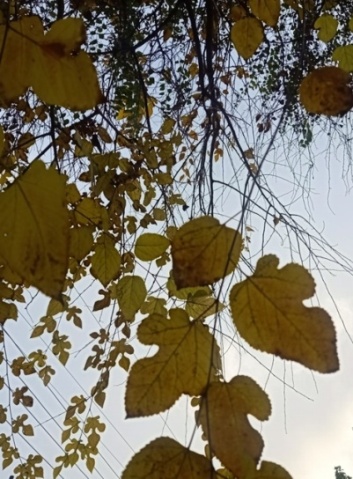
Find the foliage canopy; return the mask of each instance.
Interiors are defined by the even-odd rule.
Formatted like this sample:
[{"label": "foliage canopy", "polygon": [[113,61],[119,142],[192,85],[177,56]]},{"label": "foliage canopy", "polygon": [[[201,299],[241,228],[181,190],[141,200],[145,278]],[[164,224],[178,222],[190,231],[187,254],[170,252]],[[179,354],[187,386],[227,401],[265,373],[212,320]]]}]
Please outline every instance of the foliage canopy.
[{"label": "foliage canopy", "polygon": [[[195,410],[195,423],[207,445],[203,455],[169,437],[156,437],[132,457],[122,474],[123,479],[222,477],[242,479],[290,479],[289,473],[279,465],[261,459],[264,443],[261,434],[249,423],[248,414],[265,422],[271,415],[270,398],[252,378],[241,375],[225,376],[221,325],[228,324],[252,347],[326,374],[339,370],[334,324],[325,309],[302,304],[315,296],[315,280],[300,261],[309,253],[317,269],[324,268],[320,254],[314,255],[312,245],[347,270],[347,264],[303,218],[302,223],[291,214],[292,201],[285,203],[271,180],[284,172],[295,190],[298,183],[293,157],[276,158],[276,150],[297,142],[302,158],[318,128],[335,128],[353,106],[351,75],[353,71],[353,5],[332,0],[173,0],[65,0],[35,1],[13,0],[0,3],[0,317],[1,331],[0,422],[8,431],[0,434],[3,469],[12,468],[16,479],[44,478],[44,466],[51,470],[53,478],[63,477],[65,469],[83,463],[90,473],[94,470],[105,425],[104,416],[92,414],[92,408],[103,408],[117,367],[126,374],[125,412],[128,418],[149,416],[169,410],[182,395],[188,395]],[[31,388],[31,378],[38,377],[43,389],[51,389],[59,363],[68,368],[72,360],[75,340],[79,348],[90,349],[83,368],[93,378],[90,393],[65,398],[63,425],[55,464],[43,457],[44,452],[23,453],[16,438],[28,439],[35,434],[32,411],[38,401]],[[10,352],[8,346],[38,291],[46,296],[46,312],[32,325],[26,351]],[[294,237],[299,245],[296,260],[279,268],[280,251],[270,255],[265,246],[282,227],[289,245]],[[104,314],[93,332],[77,302],[88,283],[94,303],[88,309]],[[140,345],[159,347],[147,357],[139,357]],[[251,240],[257,236],[262,242],[259,254],[251,254]]]}]

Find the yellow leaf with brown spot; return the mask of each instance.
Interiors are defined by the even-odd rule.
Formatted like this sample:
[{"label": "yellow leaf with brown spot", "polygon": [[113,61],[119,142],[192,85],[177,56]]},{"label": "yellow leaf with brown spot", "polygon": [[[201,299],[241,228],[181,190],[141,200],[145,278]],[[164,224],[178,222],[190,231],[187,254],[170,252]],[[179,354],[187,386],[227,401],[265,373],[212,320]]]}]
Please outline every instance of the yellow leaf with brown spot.
[{"label": "yellow leaf with brown spot", "polygon": [[236,376],[229,382],[214,382],[209,385],[206,394],[205,399],[201,404],[198,420],[201,425],[213,452],[225,467],[237,477],[248,477],[254,472],[261,456],[264,445],[262,437],[251,425],[247,416],[250,414],[261,421],[267,420],[271,413],[271,405],[267,395],[252,378],[244,376]]},{"label": "yellow leaf with brown spot", "polygon": [[203,455],[198,454],[183,446],[173,439],[166,437],[159,437],[147,445],[132,457],[122,474],[122,479],[206,479],[216,479],[216,474],[213,468],[211,461]]},{"label": "yellow leaf with brown spot", "polygon": [[278,270],[279,259],[273,255],[266,255],[259,260],[254,274],[243,281],[233,286],[230,295],[230,304],[234,323],[239,333],[252,347],[289,360],[296,361],[311,369],[324,373],[337,371],[339,367],[336,344],[336,335],[334,326],[330,317],[326,311],[318,307],[307,307],[302,302],[315,294],[315,284],[313,279],[303,266],[295,264],[289,264]]},{"label": "yellow leaf with brown spot", "polygon": [[353,96],[352,89],[349,85],[350,79],[350,75],[341,68],[331,66],[329,67],[324,67],[314,70],[305,77],[300,86],[300,101],[308,112],[330,116],[335,116],[344,114],[352,108],[353,104]]},{"label": "yellow leaf with brown spot", "polygon": [[170,314],[170,319],[158,314],[153,314],[144,319],[138,329],[138,338],[141,343],[147,345],[156,345],[160,348],[154,356],[138,360],[132,367],[127,382],[125,401],[126,412],[128,417],[148,416],[162,412],[171,407],[182,394],[188,394],[192,396],[201,395],[220,364],[220,352],[213,336],[205,325],[198,321],[190,321],[189,317],[183,309],[171,309]]},{"label": "yellow leaf with brown spot", "polygon": [[242,241],[240,233],[233,229],[219,223],[217,219],[209,216],[205,216],[200,218],[192,220],[182,226],[177,232],[172,240],[173,275],[175,283],[178,289],[195,286],[204,286],[215,282],[231,273],[235,268],[239,259],[242,247]]},{"label": "yellow leaf with brown spot", "polygon": [[64,285],[68,263],[69,232],[68,213],[66,205],[66,176],[51,168],[47,169],[42,161],[37,160],[0,195],[0,251],[1,263],[6,265],[27,282],[49,296],[56,298],[60,298]]},{"label": "yellow leaf with brown spot", "polygon": [[262,23],[257,19],[253,17],[246,17],[239,20],[232,26],[231,31],[231,40],[235,48],[242,57],[246,60],[251,58],[261,44],[264,39],[264,35]]},{"label": "yellow leaf with brown spot", "polygon": [[272,27],[273,27],[277,24],[280,12],[280,0],[249,0],[249,5],[253,14],[260,20]]},{"label": "yellow leaf with brown spot", "polygon": [[338,21],[332,15],[328,14],[323,14],[316,20],[314,24],[314,28],[319,30],[318,35],[319,39],[326,43],[333,39],[336,34],[338,25]]}]

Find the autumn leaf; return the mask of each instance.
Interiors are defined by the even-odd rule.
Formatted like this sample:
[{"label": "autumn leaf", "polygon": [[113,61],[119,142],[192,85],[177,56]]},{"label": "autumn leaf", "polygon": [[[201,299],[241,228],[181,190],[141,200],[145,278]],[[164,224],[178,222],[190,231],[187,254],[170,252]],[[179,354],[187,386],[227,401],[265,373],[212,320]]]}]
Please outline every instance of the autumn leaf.
[{"label": "autumn leaf", "polygon": [[203,456],[194,452],[183,446],[173,439],[166,437],[159,437],[147,445],[133,456],[123,472],[122,479],[177,479],[198,479],[203,478],[212,479],[216,479],[216,475],[210,460]]},{"label": "autumn leaf", "polygon": [[137,258],[143,261],[151,261],[155,259],[160,257],[167,249],[170,245],[169,239],[164,236],[158,234],[152,233],[145,233],[138,237],[136,241],[135,248],[135,254]]},{"label": "autumn leaf", "polygon": [[333,60],[338,62],[340,68],[341,68],[346,72],[352,72],[353,70],[353,45],[342,45],[344,46],[340,46],[336,47],[332,54],[332,58]]},{"label": "autumn leaf", "polygon": [[132,320],[144,302],[147,295],[147,289],[144,280],[139,276],[134,275],[130,276],[126,275],[110,288],[112,298],[118,300],[119,307],[124,316],[128,320]]},{"label": "autumn leaf", "polygon": [[[146,416],[162,412],[171,407],[182,394],[199,395],[203,392],[209,381],[214,375],[220,363],[219,349],[207,327],[200,322],[190,320],[186,312],[181,309],[171,309],[169,320],[158,314],[152,314],[145,319],[138,328],[138,338],[143,345],[159,345],[159,350],[154,356],[138,360],[132,367],[127,382],[125,404],[127,417]],[[213,374],[209,369],[214,368]]]},{"label": "autumn leaf", "polygon": [[263,27],[260,21],[253,17],[246,17],[239,20],[232,26],[231,31],[231,40],[235,48],[242,57],[246,60],[251,58],[261,44],[264,39]]},{"label": "autumn leaf", "polygon": [[68,212],[66,206],[66,176],[62,175],[52,168],[46,169],[44,163],[37,160],[0,195],[0,254],[2,263],[6,264],[27,282],[49,296],[59,299],[63,289],[67,270],[68,258],[69,235]]},{"label": "autumn leaf", "polygon": [[337,371],[339,367],[336,346],[336,333],[330,317],[323,308],[303,306],[303,301],[313,296],[315,292],[315,284],[312,277],[302,266],[295,264],[289,264],[278,270],[279,259],[273,255],[266,255],[259,260],[254,274],[233,287],[230,294],[230,303],[233,320],[239,333],[252,347],[278,356],[284,359],[296,361],[311,369],[324,373]]},{"label": "autumn leaf", "polygon": [[350,79],[350,75],[341,68],[330,66],[332,67],[324,67],[314,70],[305,77],[300,86],[300,101],[309,113],[323,114],[329,116],[343,115],[351,109],[353,105],[353,95],[351,87],[349,85]]},{"label": "autumn leaf", "polygon": [[91,250],[93,246],[93,228],[88,226],[84,226],[76,228],[70,228],[69,256],[74,258],[78,261],[82,260],[88,255]]},{"label": "autumn leaf", "polygon": [[198,419],[209,441],[211,449],[224,466],[237,477],[248,477],[254,472],[261,455],[264,445],[262,437],[251,425],[247,416],[250,414],[263,422],[268,419],[271,413],[271,406],[267,395],[252,378],[244,376],[236,376],[229,382],[213,382],[208,387],[205,398],[202,402]]},{"label": "autumn leaf", "polygon": [[121,263],[121,257],[115,246],[113,238],[106,234],[102,234],[97,241],[91,261],[92,266],[91,271],[92,275],[100,281],[103,286],[107,286],[111,280],[115,279],[119,272]]},{"label": "autumn leaf", "polygon": [[173,237],[172,242],[173,274],[175,283],[178,288],[182,288],[207,285],[217,281],[234,271],[239,259],[242,247],[242,242],[241,235],[237,231],[219,223],[215,218],[209,216],[205,216],[200,218],[192,220],[182,226]]},{"label": "autumn leaf", "polygon": [[37,95],[48,104],[58,105],[76,110],[85,110],[93,107],[105,100],[99,88],[96,72],[89,55],[79,49],[85,38],[85,34],[83,20],[76,18],[70,18],[59,20],[53,24],[51,30],[44,35],[43,24],[38,16],[28,16],[16,21],[10,22],[10,25],[0,25],[0,42],[3,47],[0,68],[0,97],[6,106],[26,91],[31,86]]},{"label": "autumn leaf", "polygon": [[316,20],[314,24],[314,28],[319,30],[318,35],[319,39],[326,43],[330,41],[335,35],[337,31],[338,23],[337,19],[335,19],[332,15],[328,14],[323,14]]},{"label": "autumn leaf", "polygon": [[272,27],[273,27],[277,24],[280,12],[280,0],[249,0],[249,5],[253,14],[260,20]]}]

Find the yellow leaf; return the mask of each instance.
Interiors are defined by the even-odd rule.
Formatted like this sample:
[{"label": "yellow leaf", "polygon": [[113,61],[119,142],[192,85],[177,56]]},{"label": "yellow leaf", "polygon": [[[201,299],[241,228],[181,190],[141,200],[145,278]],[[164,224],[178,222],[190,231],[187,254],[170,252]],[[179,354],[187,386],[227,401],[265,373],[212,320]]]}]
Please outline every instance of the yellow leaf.
[{"label": "yellow leaf", "polygon": [[235,22],[246,16],[246,11],[242,6],[238,5],[233,5],[230,10],[229,19],[233,22]]},{"label": "yellow leaf", "polygon": [[111,289],[113,299],[117,299],[120,308],[124,316],[128,320],[132,320],[144,302],[147,295],[147,289],[144,280],[139,276],[125,276],[119,280],[117,284]]},{"label": "yellow leaf", "polygon": [[316,20],[314,24],[314,28],[319,30],[318,36],[321,41],[325,42],[329,42],[335,35],[337,31],[338,22],[332,15],[328,14],[323,14]]},{"label": "yellow leaf", "polygon": [[345,45],[343,46],[338,47],[333,51],[332,58],[333,60],[338,62],[339,63],[339,67],[346,71],[347,72],[352,72],[353,70],[353,45]]},{"label": "yellow leaf", "polygon": [[186,312],[181,309],[171,309],[169,320],[159,314],[153,314],[144,319],[138,329],[138,338],[144,345],[152,345],[157,344],[159,348],[158,352],[152,357],[139,360],[132,366],[127,382],[125,405],[128,417],[146,416],[162,412],[171,407],[182,394],[187,394],[194,396],[202,394],[220,361],[219,350],[213,336],[205,325],[197,321],[190,321]]},{"label": "yellow leaf", "polygon": [[263,26],[259,20],[255,18],[251,17],[247,17],[241,19],[234,24],[231,29],[231,40],[234,46],[240,55],[246,60],[250,58],[261,44],[264,38]]},{"label": "yellow leaf", "polygon": [[169,296],[173,296],[181,300],[187,300],[191,296],[196,294],[206,296],[212,295],[212,290],[209,286],[197,287],[193,287],[177,289],[173,277],[169,277],[167,281],[167,287]]},{"label": "yellow leaf", "polygon": [[263,449],[264,443],[260,434],[252,428],[247,416],[251,414],[261,421],[267,420],[271,413],[271,405],[266,394],[250,377],[242,376],[236,376],[229,382],[217,382],[211,383],[207,390],[205,401],[202,403],[198,419],[206,435],[210,440],[210,445],[213,451],[222,464],[237,477],[246,477],[255,471]]},{"label": "yellow leaf", "polygon": [[173,129],[176,122],[175,121],[175,120],[169,117],[167,117],[164,121],[161,128],[161,132],[165,135],[166,135],[172,132]]},{"label": "yellow leaf", "polygon": [[253,14],[260,20],[272,27],[273,27],[277,24],[280,12],[280,0],[249,0],[249,5],[251,9]]},{"label": "yellow leaf", "polygon": [[85,110],[93,107],[105,100],[99,88],[96,72],[89,55],[79,49],[85,38],[84,25],[82,19],[68,18],[55,22],[49,32],[45,36],[40,18],[36,16],[29,17],[0,26],[0,42],[3,47],[0,68],[0,96],[5,106],[25,92],[28,87],[32,86],[36,94],[46,103],[55,104],[77,110]]},{"label": "yellow leaf", "polygon": [[[305,77],[300,86],[300,101],[308,112],[330,116],[342,115],[349,111],[353,105],[353,95],[351,87],[349,86],[350,76],[347,72],[340,68],[331,66],[332,67],[324,67],[314,70]],[[335,55],[336,49],[333,55]]]},{"label": "yellow leaf", "polygon": [[239,333],[252,347],[279,356],[284,359],[293,360],[298,362],[309,368],[325,373],[337,371],[339,366],[336,348],[336,336],[334,327],[330,317],[325,310],[318,307],[306,307],[302,302],[315,294],[315,284],[312,277],[302,266],[295,264],[289,264],[281,269],[277,269],[279,261],[275,255],[266,255],[259,260],[254,275],[233,286],[230,295],[230,302],[233,319]]},{"label": "yellow leaf", "polygon": [[0,324],[4,324],[6,320],[11,319],[12,319],[16,320],[18,316],[18,311],[16,305],[13,303],[8,303],[4,301],[0,301]]},{"label": "yellow leaf", "polygon": [[186,312],[193,318],[197,318],[199,319],[204,318],[222,311],[225,306],[213,297],[207,296],[197,295],[197,294],[188,298],[185,308]]},{"label": "yellow leaf", "polygon": [[50,30],[45,36],[41,48],[36,51],[31,72],[31,83],[36,94],[44,101],[49,104],[55,104],[75,110],[88,110],[105,100],[99,88],[96,72],[89,55],[78,48],[85,39],[84,26],[82,19],[67,18],[55,22]]},{"label": "yellow leaf", "polygon": [[75,212],[75,218],[78,223],[84,225],[99,225],[102,221],[102,207],[97,201],[92,198],[83,197],[76,207]]},{"label": "yellow leaf", "polygon": [[173,275],[177,288],[182,288],[194,286],[203,286],[215,282],[229,274],[234,270],[238,262],[242,247],[242,242],[241,235],[237,231],[219,223],[219,221],[209,216],[205,216],[197,219],[192,220],[182,226],[177,232],[172,240]]},{"label": "yellow leaf", "polygon": [[60,174],[54,169],[46,169],[44,163],[37,160],[15,181],[0,195],[0,250],[1,262],[9,267],[27,282],[49,296],[59,298],[63,289],[67,270],[69,234],[68,211],[66,207],[66,176]]},{"label": "yellow leaf", "polygon": [[42,25],[40,21],[39,17],[25,17],[18,21],[10,22],[10,25],[4,24],[0,25],[0,43],[2,46],[0,69],[0,96],[1,102],[4,106],[8,106],[11,102],[24,93],[30,85],[30,80],[31,58],[33,58],[33,51],[35,44],[39,44],[44,34]]},{"label": "yellow leaf", "polygon": [[204,456],[198,454],[183,446],[173,439],[166,437],[159,437],[150,443],[133,456],[123,472],[122,479],[216,479],[216,475],[212,465],[211,461]]},{"label": "yellow leaf", "polygon": [[103,234],[97,241],[91,261],[92,266],[91,271],[92,275],[96,278],[105,286],[112,280],[116,278],[120,270],[121,260],[120,255],[115,246],[114,240],[108,234]]},{"label": "yellow leaf", "polygon": [[34,435],[34,431],[32,425],[28,424],[26,425],[24,425],[22,431],[25,436],[32,436]]},{"label": "yellow leaf", "polygon": [[88,226],[82,226],[78,228],[74,228],[70,229],[70,237],[69,252],[69,256],[74,258],[78,261],[80,261],[86,257],[91,250],[93,245],[93,229]]},{"label": "yellow leaf", "polygon": [[135,254],[137,258],[143,261],[151,261],[155,259],[160,257],[167,249],[170,245],[170,241],[164,236],[158,234],[150,233],[145,233],[138,237],[136,241],[135,248]]}]

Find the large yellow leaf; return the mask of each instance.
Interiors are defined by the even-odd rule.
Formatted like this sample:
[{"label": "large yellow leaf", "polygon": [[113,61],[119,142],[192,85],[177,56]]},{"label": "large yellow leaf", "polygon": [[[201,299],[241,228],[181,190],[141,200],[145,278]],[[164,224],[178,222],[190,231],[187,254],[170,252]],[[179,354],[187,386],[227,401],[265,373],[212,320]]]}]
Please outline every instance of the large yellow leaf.
[{"label": "large yellow leaf", "polygon": [[249,5],[251,9],[253,14],[259,19],[268,25],[273,27],[277,24],[280,12],[280,0],[249,0]]},{"label": "large yellow leaf", "polygon": [[82,20],[77,18],[68,18],[55,22],[49,32],[45,36],[40,17],[34,16],[32,17],[25,17],[18,21],[11,22],[7,25],[0,25],[0,43],[3,47],[0,66],[0,99],[4,105],[8,105],[31,86],[37,95],[44,101],[50,104],[55,104],[77,110],[86,110],[105,100],[99,88],[96,72],[92,62],[88,54],[80,50],[80,47],[85,40],[85,32]]},{"label": "large yellow leaf", "polygon": [[103,234],[97,241],[91,261],[92,266],[91,270],[91,274],[101,282],[104,287],[112,280],[116,278],[120,270],[121,261],[121,257],[115,246],[114,240],[108,234]]},{"label": "large yellow leaf", "polygon": [[132,367],[127,382],[125,404],[128,417],[146,416],[162,412],[170,408],[183,393],[195,396],[200,395],[204,390],[213,374],[210,368],[214,370],[219,367],[220,361],[219,349],[207,327],[198,321],[190,321],[186,312],[181,309],[171,309],[169,319],[157,314],[150,315],[142,322],[138,329],[138,339],[145,345],[158,345],[160,350],[152,357],[138,360]]},{"label": "large yellow leaf", "polygon": [[151,261],[155,259],[160,257],[167,249],[170,245],[169,239],[164,236],[158,234],[152,233],[146,233],[138,236],[135,246],[135,254],[137,258],[143,261]]},{"label": "large yellow leaf", "polygon": [[323,14],[316,20],[314,24],[314,28],[319,30],[318,36],[321,41],[325,42],[329,42],[335,35],[337,31],[338,23],[337,19],[335,19],[332,15],[328,14]]},{"label": "large yellow leaf", "polygon": [[173,275],[175,283],[178,288],[207,285],[217,281],[229,274],[234,270],[238,262],[242,246],[242,242],[241,235],[237,231],[219,223],[219,221],[214,218],[207,216],[192,220],[182,226],[176,233],[172,240]]},{"label": "large yellow leaf", "polygon": [[0,195],[0,250],[1,262],[7,265],[27,282],[49,296],[59,298],[63,290],[68,262],[69,235],[68,212],[66,205],[66,176],[60,174],[54,169],[46,169],[44,163],[37,160],[10,186]]},{"label": "large yellow leaf", "polygon": [[234,322],[241,336],[254,348],[277,355],[284,359],[294,360],[310,368],[324,373],[337,371],[339,367],[336,346],[336,334],[331,318],[322,308],[305,306],[302,302],[315,294],[315,284],[312,277],[302,266],[295,264],[289,264],[278,270],[279,259],[273,255],[263,256],[259,261],[253,276],[233,286],[230,295],[230,304]]},{"label": "large yellow leaf", "polygon": [[204,456],[191,451],[174,440],[167,437],[159,437],[150,443],[133,456],[123,472],[122,479],[215,479],[216,475],[212,465],[211,461]]},{"label": "large yellow leaf", "polygon": [[340,68],[331,66],[327,67],[318,68],[307,75],[302,82],[300,88],[300,100],[308,112],[330,116],[334,116],[343,114],[349,111],[353,105],[353,95],[351,87],[349,86],[350,76],[347,72]]},{"label": "large yellow leaf", "polygon": [[250,377],[242,376],[236,376],[229,383],[215,382],[208,387],[205,399],[202,403],[198,419],[209,441],[210,447],[223,465],[237,477],[247,477],[254,473],[262,452],[264,445],[262,437],[250,424],[247,415],[251,414],[261,421],[267,420],[271,412],[271,405],[265,392]]},{"label": "large yellow leaf", "polygon": [[125,276],[118,281],[118,283],[113,285],[111,289],[111,297],[118,300],[119,307],[126,320],[132,320],[144,302],[147,295],[147,289],[144,280],[139,276]]},{"label": "large yellow leaf", "polygon": [[353,70],[353,45],[346,45],[335,48],[332,55],[333,60],[338,62],[339,63],[339,67],[346,71],[347,72],[352,72]]},{"label": "large yellow leaf", "polygon": [[257,19],[253,17],[247,17],[241,19],[234,24],[231,29],[231,40],[234,46],[240,55],[246,60],[250,58],[261,44],[264,38],[264,35],[262,23]]}]

